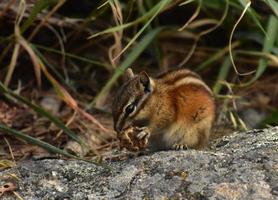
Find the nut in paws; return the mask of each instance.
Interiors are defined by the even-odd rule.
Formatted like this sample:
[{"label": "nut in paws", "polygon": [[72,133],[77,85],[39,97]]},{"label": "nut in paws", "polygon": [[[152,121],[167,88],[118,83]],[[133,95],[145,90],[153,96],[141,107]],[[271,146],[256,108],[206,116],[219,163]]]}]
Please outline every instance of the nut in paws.
[{"label": "nut in paws", "polygon": [[118,133],[118,138],[120,141],[120,146],[125,148],[131,151],[136,151],[145,149],[148,143],[148,139],[150,135],[150,133],[147,127],[128,127],[128,128],[123,130],[122,132]]}]

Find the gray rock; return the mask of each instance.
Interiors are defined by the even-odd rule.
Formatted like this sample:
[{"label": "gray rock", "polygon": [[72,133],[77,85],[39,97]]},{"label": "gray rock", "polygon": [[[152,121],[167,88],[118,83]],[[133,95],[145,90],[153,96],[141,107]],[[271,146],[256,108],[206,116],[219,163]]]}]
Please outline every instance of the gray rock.
[{"label": "gray rock", "polygon": [[[18,184],[18,193],[25,199],[31,200],[40,199],[140,199],[203,199],[210,199],[214,200],[231,199],[250,200],[263,199],[270,200],[278,199],[278,127],[261,130],[254,130],[246,132],[232,134],[214,142],[209,150],[205,151],[188,150],[184,151],[172,151],[158,152],[148,155],[141,156],[121,162],[111,162],[105,163],[110,167],[99,166],[81,161],[50,160],[30,161],[22,163],[15,169],[11,169],[0,172],[0,176],[13,172],[19,173],[21,179]],[[7,200],[14,199],[12,195],[4,195],[3,199]]]}]

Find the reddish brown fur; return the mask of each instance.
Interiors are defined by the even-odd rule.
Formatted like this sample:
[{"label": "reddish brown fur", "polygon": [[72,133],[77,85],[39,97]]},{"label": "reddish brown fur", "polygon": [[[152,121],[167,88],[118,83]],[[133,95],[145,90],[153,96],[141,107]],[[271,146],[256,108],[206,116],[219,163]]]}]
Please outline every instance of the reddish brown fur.
[{"label": "reddish brown fur", "polygon": [[193,116],[201,109],[203,108],[205,112],[197,114],[200,116],[198,116],[199,120],[200,120],[209,115],[214,114],[214,108],[211,107],[211,104],[213,104],[213,100],[211,96],[202,86],[189,84],[187,85],[182,85],[176,88],[169,92],[169,95],[174,97],[173,98],[172,100],[176,106],[178,107],[177,117],[176,121],[184,121],[190,123],[195,123],[196,121]]}]

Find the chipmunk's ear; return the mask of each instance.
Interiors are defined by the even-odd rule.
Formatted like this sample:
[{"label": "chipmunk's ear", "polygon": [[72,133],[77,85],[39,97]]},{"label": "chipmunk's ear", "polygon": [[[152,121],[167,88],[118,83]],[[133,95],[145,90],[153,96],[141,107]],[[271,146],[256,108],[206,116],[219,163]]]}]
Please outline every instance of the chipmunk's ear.
[{"label": "chipmunk's ear", "polygon": [[140,82],[143,86],[144,88],[144,92],[151,92],[152,89],[151,82],[149,75],[144,71],[142,71],[142,73],[141,71],[139,75],[140,81]]},{"label": "chipmunk's ear", "polygon": [[126,82],[134,78],[134,74],[131,68],[130,68],[126,69],[126,71],[124,73],[123,78],[124,82]]}]

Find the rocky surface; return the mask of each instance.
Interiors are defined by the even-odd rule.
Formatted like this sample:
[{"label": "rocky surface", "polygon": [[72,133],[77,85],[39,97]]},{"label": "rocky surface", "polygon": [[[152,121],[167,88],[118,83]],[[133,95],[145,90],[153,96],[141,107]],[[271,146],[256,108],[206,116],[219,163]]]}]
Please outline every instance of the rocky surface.
[{"label": "rocky surface", "polygon": [[[109,168],[98,166],[81,161],[48,160],[30,161],[19,164],[17,168],[7,170],[0,173],[1,177],[11,172],[19,173],[20,181],[18,181],[18,194],[24,199],[32,200],[33,199],[193,199],[241,199],[248,200],[265,199],[269,200],[274,199],[278,199],[278,127],[268,129],[247,131],[249,132],[235,133],[221,139],[213,143],[210,150],[206,151],[198,151],[194,150],[158,152],[148,155],[138,157],[124,161],[112,162],[107,163]],[[14,196],[5,194],[2,199],[14,199]]]}]

